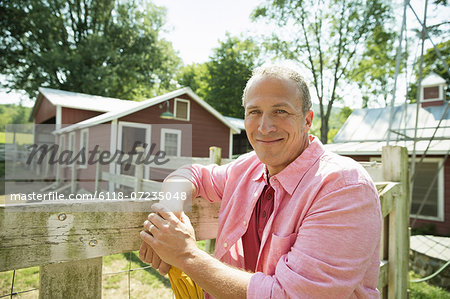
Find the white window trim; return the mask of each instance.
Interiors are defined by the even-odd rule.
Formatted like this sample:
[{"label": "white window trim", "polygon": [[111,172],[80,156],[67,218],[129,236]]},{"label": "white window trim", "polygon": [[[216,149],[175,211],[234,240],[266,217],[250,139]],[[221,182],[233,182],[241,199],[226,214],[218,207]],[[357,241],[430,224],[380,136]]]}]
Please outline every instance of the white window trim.
[{"label": "white window trim", "polygon": [[79,149],[80,153],[83,147],[82,141],[83,143],[83,137],[82,139],[83,134],[86,134],[86,140],[85,159],[85,164],[81,164],[77,166],[80,168],[86,169],[88,167],[89,151],[89,130],[87,127],[86,129],[82,129],[80,132],[80,136]]},{"label": "white window trim", "polygon": [[444,91],[444,85],[437,85],[439,92],[438,98],[424,99],[424,88],[437,87],[435,86],[429,86],[421,87],[421,102],[432,102],[445,100],[444,99],[443,95]]},{"label": "white window trim", "polygon": [[165,134],[169,133],[172,134],[176,134],[177,136],[177,156],[175,157],[180,157],[181,155],[181,130],[165,128],[162,128],[161,131],[161,135],[160,150],[163,151],[165,150]]},{"label": "white window trim", "polygon": [[[190,121],[190,101],[188,100],[177,98],[175,98],[174,101],[174,119],[179,120],[186,121]],[[187,119],[181,118],[180,118],[176,115],[177,109],[177,102],[183,102],[187,103]]]},{"label": "white window trim", "polygon": [[[117,151],[118,125],[118,120],[114,118],[111,122],[110,133],[110,145],[109,149],[112,154],[116,149]],[[114,163],[109,163],[109,173],[114,174],[118,173]],[[109,181],[108,186],[109,193],[110,192],[114,192],[115,189],[115,184],[111,181]],[[117,183],[116,187],[121,187]]]},{"label": "white window trim", "polygon": [[[138,123],[132,122],[123,121],[119,121],[118,123],[118,127],[117,150],[121,150],[122,144],[122,137],[123,127],[125,126],[127,127],[142,128],[146,129],[145,140],[145,144],[146,142],[147,146],[144,151],[144,157],[147,155],[149,150],[151,146],[151,125],[149,124]],[[144,173],[144,178],[149,180],[150,176],[150,169],[149,165],[144,165],[145,170]],[[120,175],[120,165],[116,165],[116,173]]]},{"label": "white window trim", "polygon": [[[443,158],[426,158],[422,161],[427,162],[438,162],[438,166],[436,167],[440,168],[439,173],[437,180],[437,190],[438,194],[437,203],[437,217],[417,215],[417,218],[415,214],[411,214],[410,217],[415,217],[418,219],[438,221],[443,222],[444,220],[444,167],[442,167],[442,163],[444,163],[444,162]],[[417,163],[421,159],[417,159]]]},{"label": "white window trim", "polygon": [[[437,199],[437,217],[417,215],[411,213],[409,218],[415,218],[425,220],[439,221],[442,222],[444,221],[444,167],[441,167],[444,162],[444,158],[424,158],[423,162],[438,162],[439,174],[437,181],[438,198]],[[370,161],[382,162],[380,157],[370,157]],[[416,159],[416,163],[420,161],[420,159]],[[411,163],[411,158],[409,158],[409,162]]]},{"label": "white window trim", "polygon": [[62,126],[62,107],[60,105],[56,105],[56,121],[55,119],[56,125],[56,129],[60,129]]}]

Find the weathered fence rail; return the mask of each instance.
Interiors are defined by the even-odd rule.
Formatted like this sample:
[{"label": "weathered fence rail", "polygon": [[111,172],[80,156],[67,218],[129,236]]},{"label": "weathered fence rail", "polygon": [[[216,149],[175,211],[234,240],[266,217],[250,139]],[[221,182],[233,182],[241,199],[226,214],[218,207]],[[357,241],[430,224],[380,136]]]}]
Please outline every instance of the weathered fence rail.
[{"label": "weathered fence rail", "polygon": [[[142,224],[150,210],[150,203],[145,201],[126,201],[118,202],[92,201],[81,204],[67,203],[37,203],[26,205],[0,206],[0,271],[40,266],[40,298],[57,297],[99,298],[101,293],[102,256],[138,250],[140,243],[139,232],[142,228]],[[364,164],[365,168],[378,181],[376,185],[379,193],[384,221],[380,254],[381,261],[378,287],[386,298],[407,298],[409,237],[408,230],[409,208],[408,166],[406,149],[399,147],[385,147],[383,151],[382,164]],[[194,199],[192,211],[189,215],[199,240],[216,238],[219,204],[211,204],[202,199]],[[97,171],[99,180],[111,180],[116,183],[125,184],[138,190],[159,191],[160,183],[142,179],[143,175],[125,178],[104,172]],[[220,153],[212,147],[210,159],[195,160],[204,164],[211,161],[220,163]],[[43,213],[41,205],[47,205]],[[136,167],[137,172],[144,171]]]}]

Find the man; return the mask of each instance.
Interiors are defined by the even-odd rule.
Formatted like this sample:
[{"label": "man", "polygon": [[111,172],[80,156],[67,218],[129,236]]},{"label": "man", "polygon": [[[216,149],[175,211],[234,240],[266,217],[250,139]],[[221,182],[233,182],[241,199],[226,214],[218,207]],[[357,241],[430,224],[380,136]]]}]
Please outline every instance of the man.
[{"label": "man", "polygon": [[[214,258],[197,248],[189,220],[183,213],[180,219],[159,204],[154,209],[160,214],[150,213],[140,237],[144,242],[140,252],[140,258],[147,262],[156,261],[153,266],[167,269],[167,263],[180,268],[209,294],[218,298],[380,298],[376,288],[379,270],[379,248],[382,218],[377,192],[369,176],[359,164],[350,159],[327,152],[316,137],[308,135],[313,117],[309,92],[306,84],[299,74],[285,67],[269,66],[256,69],[244,90],[243,103],[245,110],[245,128],[254,152],[242,156],[234,162],[223,166],[204,166],[194,165],[190,168],[181,169],[170,175],[168,181],[175,180],[189,181],[189,187],[179,187],[195,196],[201,196],[211,201],[221,201],[218,233]],[[165,262],[160,264],[158,256]]]}]

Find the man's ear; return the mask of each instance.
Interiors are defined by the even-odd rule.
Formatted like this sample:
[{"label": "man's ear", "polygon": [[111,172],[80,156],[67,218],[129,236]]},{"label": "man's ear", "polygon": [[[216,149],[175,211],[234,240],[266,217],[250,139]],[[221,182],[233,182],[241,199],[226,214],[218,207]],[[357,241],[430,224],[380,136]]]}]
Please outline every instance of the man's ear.
[{"label": "man's ear", "polygon": [[310,110],[306,112],[305,119],[305,133],[308,133],[312,125],[312,124],[314,113],[312,110]]}]

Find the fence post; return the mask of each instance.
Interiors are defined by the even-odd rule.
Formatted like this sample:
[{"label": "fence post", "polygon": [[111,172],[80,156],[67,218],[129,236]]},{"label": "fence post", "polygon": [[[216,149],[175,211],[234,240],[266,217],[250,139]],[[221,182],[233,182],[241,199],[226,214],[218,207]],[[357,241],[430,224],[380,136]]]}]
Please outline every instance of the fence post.
[{"label": "fence post", "polygon": [[[13,164],[13,170],[12,168],[13,172],[11,173],[15,174],[16,173],[16,169],[17,157],[19,153],[18,152],[18,147],[16,143],[14,143],[14,148],[12,149],[13,155],[13,162],[12,166]],[[5,151],[5,157],[6,155],[6,149]]]},{"label": "fence post", "polygon": [[45,166],[44,166],[45,168],[44,173],[45,173],[44,177],[47,178],[48,178],[50,170],[50,159],[49,155],[46,155],[45,162]]},{"label": "fence post", "polygon": [[[61,183],[62,169],[61,162],[60,164],[59,162],[55,164],[56,168],[56,175],[55,182],[59,185]],[[61,146],[59,143],[57,150],[58,148],[58,156],[60,156],[62,150],[60,146]],[[61,140],[59,138],[59,136],[57,140]],[[40,173],[38,173],[39,176]],[[39,172],[41,171],[37,171]]]},{"label": "fence post", "polygon": [[39,298],[101,298],[102,290],[102,257],[80,260],[46,265],[40,266],[40,283]]},{"label": "fence post", "polygon": [[210,153],[209,158],[210,156],[210,163],[214,164],[221,165],[221,148],[219,147],[211,146],[209,149]]},{"label": "fence post", "polygon": [[[134,188],[136,193],[141,192],[142,192],[142,182],[144,175],[144,165],[143,163],[139,163],[139,164],[134,163],[135,167],[135,188]],[[136,150],[137,154],[143,154],[144,150],[144,148],[142,147],[137,147]]]},{"label": "fence post", "polygon": [[76,162],[73,162],[71,166],[71,192],[73,195],[76,191],[77,183],[77,175],[76,166]]},{"label": "fence post", "polygon": [[[95,190],[96,194],[100,194],[101,190],[102,171],[102,166],[100,162],[100,159],[98,159],[96,165],[95,183]],[[99,157],[101,151],[99,149],[97,153]]]},{"label": "fence post", "polygon": [[[35,169],[36,175],[39,176],[41,175],[41,163],[38,163],[37,161],[38,159],[37,158],[32,160],[34,161],[36,166]],[[58,179],[59,175],[59,169],[58,167],[56,176]],[[58,165],[57,163],[56,165]]]},{"label": "fence post", "polygon": [[[214,164],[221,165],[221,148],[219,147],[211,146],[209,149],[210,153],[209,158],[210,156],[210,163]],[[216,239],[209,239],[205,241],[205,250],[210,253],[213,253],[215,248]]]},{"label": "fence post", "polygon": [[389,258],[389,273],[388,298],[407,298],[409,283],[409,224],[409,193],[410,191],[409,186],[408,153],[406,147],[394,146],[385,146],[382,150],[382,158],[383,176],[386,181],[401,182],[401,192],[400,196],[396,198],[394,209],[389,215],[389,248],[388,252]]}]

